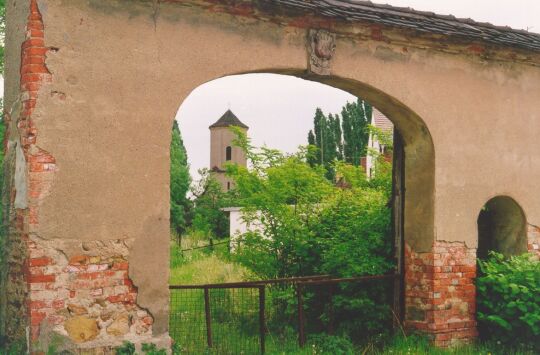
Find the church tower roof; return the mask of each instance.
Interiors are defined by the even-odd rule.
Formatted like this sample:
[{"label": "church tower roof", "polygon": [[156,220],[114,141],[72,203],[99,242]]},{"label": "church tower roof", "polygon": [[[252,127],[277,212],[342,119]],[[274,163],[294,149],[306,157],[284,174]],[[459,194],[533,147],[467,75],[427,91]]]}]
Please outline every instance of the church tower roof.
[{"label": "church tower roof", "polygon": [[240,121],[238,117],[229,109],[215,122],[215,123],[209,126],[209,128],[224,127],[234,126],[238,126],[242,128],[248,129],[249,127]]}]

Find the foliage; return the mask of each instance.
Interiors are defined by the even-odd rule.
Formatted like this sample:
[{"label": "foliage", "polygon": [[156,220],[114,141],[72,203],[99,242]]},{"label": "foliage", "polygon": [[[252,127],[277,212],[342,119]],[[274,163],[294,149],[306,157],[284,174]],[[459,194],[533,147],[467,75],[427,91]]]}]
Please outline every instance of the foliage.
[{"label": "foliage", "polygon": [[124,341],[122,345],[116,348],[115,351],[117,355],[134,355],[135,353],[135,345],[132,343],[128,341]]},{"label": "foliage", "polygon": [[353,343],[346,337],[328,335],[326,334],[318,334],[310,337],[309,341],[312,345],[313,354],[323,354],[346,355],[351,355],[355,354]]},{"label": "foliage", "polygon": [[243,281],[252,277],[251,273],[244,267],[230,260],[228,254],[227,245],[222,245],[216,246],[212,252],[209,252],[204,249],[199,249],[187,252],[182,255],[179,253],[178,246],[175,244],[171,246],[171,261],[170,284],[203,284],[212,283],[235,282]]},{"label": "foliage", "polygon": [[231,205],[231,194],[223,192],[220,184],[208,169],[200,169],[199,173],[201,177],[199,181],[192,187],[192,193],[195,198],[193,212],[192,229],[206,236],[207,239],[228,237],[229,231],[229,222],[226,213],[220,209]]},{"label": "foliage", "polygon": [[479,342],[472,344],[466,344],[449,348],[438,348],[432,345],[432,343],[427,337],[414,334],[406,336],[401,333],[390,338],[383,339],[378,343],[372,343],[368,345],[359,353],[366,354],[370,354],[385,355],[389,354],[396,355],[486,355],[533,355],[533,352],[518,348],[505,347],[495,342]]},{"label": "foliage", "polygon": [[344,161],[349,164],[356,166],[360,165],[360,158],[366,156],[369,137],[370,132],[368,127],[371,119],[372,109],[368,103],[360,99],[356,102],[348,103],[342,108],[341,118],[339,114],[325,116],[320,108],[316,108],[314,119],[314,128],[308,132],[308,144],[317,148],[315,152],[307,157],[308,162],[311,166],[318,165],[323,165],[326,169],[326,175],[331,181],[335,175],[333,161]]},{"label": "foliage", "polygon": [[366,155],[366,148],[368,143],[369,135],[368,125],[370,124],[372,113],[372,107],[366,102],[359,98],[356,103],[347,103],[343,108],[341,114],[342,119],[343,143],[344,161],[350,164],[357,166],[360,164],[360,158]]},{"label": "foliage", "polygon": [[235,179],[237,200],[242,207],[243,217],[248,224],[259,226],[242,236],[237,258],[257,274],[266,278],[300,276],[318,273],[328,273],[341,276],[355,276],[365,274],[380,274],[392,268],[390,228],[390,210],[387,206],[390,195],[391,183],[381,183],[391,179],[391,167],[380,158],[379,177],[368,181],[362,169],[342,162],[334,165],[341,182],[346,188],[335,186],[326,179],[324,167],[308,165],[306,150],[300,150],[297,154],[286,155],[268,148],[254,148],[241,132],[237,131],[237,144],[244,149],[253,169],[232,165],[228,167],[228,174]]},{"label": "foliage", "polygon": [[3,76],[4,70],[4,53],[5,33],[5,28],[6,12],[5,5],[6,1],[4,0],[0,0],[0,72]]},{"label": "foliage", "polygon": [[343,156],[343,152],[342,135],[339,116],[330,114],[327,118],[319,107],[318,109],[317,107],[314,118],[314,128],[308,132],[308,144],[317,147],[316,153],[308,157],[308,161],[312,167],[316,164],[318,164],[326,167],[328,179],[332,179],[334,172],[332,168],[332,162],[335,160],[342,160]]},{"label": "foliage", "polygon": [[481,273],[477,279],[477,287],[478,297],[477,302],[479,327],[481,336],[489,340],[496,340],[508,345],[530,347],[537,351],[540,350],[538,339],[540,335],[540,304],[538,300],[540,293],[540,262],[528,254],[506,258],[501,254],[491,252],[488,260],[478,262]]},{"label": "foliage", "polygon": [[165,349],[158,349],[156,345],[157,344],[149,343],[143,343],[142,346],[142,351],[147,355],[166,355],[167,353]]},{"label": "foliage", "polygon": [[170,216],[171,228],[179,235],[185,232],[189,222],[188,213],[190,209],[190,202],[187,196],[191,181],[189,173],[189,166],[187,160],[187,155],[176,119],[173,124],[170,151]]},{"label": "foliage", "polygon": [[[149,355],[164,355],[168,352],[164,349],[158,349],[156,344],[150,343],[143,343],[141,347],[142,354]],[[136,349],[134,344],[128,341],[124,341],[123,344],[115,349],[115,353],[118,355],[136,355]]]},{"label": "foliage", "polygon": [[[251,163],[252,169],[235,165],[228,166],[227,173],[235,180],[237,200],[242,208],[244,222],[255,227],[239,237],[239,244],[233,257],[261,278],[276,278],[324,274],[345,277],[388,273],[393,267],[392,245],[389,202],[391,189],[391,166],[380,157],[376,157],[379,167],[375,170],[376,178],[367,181],[363,168],[339,162],[333,165],[340,182],[339,186],[331,183],[325,176],[326,170],[321,165],[310,166],[308,150],[302,149],[297,153],[288,155],[265,147],[256,149],[241,132],[237,131],[238,138],[236,142],[245,152]],[[379,332],[389,323],[390,290],[384,285],[375,285],[368,290],[344,286],[334,298],[336,306],[335,313],[340,317],[343,330],[355,335],[359,330],[372,334]],[[311,324],[325,323],[325,305],[318,301],[315,295],[306,292],[306,304],[316,310],[310,313],[324,316],[320,319],[309,320]],[[288,290],[284,290],[274,298],[283,304],[282,312],[286,318],[294,297]]]},{"label": "foliage", "polygon": [[26,352],[26,348],[24,339],[23,339],[19,341],[12,342],[9,344],[7,343],[7,339],[3,336],[0,335],[0,355],[16,355],[25,354]]}]

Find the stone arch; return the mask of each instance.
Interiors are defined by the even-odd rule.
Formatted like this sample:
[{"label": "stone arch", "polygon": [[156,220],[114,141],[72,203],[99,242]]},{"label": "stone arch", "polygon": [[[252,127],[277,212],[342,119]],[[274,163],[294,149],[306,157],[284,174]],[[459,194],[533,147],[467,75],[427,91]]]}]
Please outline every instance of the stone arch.
[{"label": "stone arch", "polygon": [[478,226],[478,257],[483,258],[487,257],[489,251],[495,251],[507,256],[522,254],[527,251],[527,225],[525,213],[521,207],[512,197],[501,195],[494,197],[487,201],[479,213],[477,222]]}]

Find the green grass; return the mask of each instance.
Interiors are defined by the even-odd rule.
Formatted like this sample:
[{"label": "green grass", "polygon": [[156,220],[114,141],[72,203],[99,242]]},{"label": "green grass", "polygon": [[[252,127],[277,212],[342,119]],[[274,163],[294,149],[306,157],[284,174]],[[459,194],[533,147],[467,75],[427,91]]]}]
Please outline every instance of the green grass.
[{"label": "green grass", "polygon": [[[207,248],[181,252],[179,247],[174,241],[171,245],[171,267],[169,284],[174,285],[206,284],[211,283],[239,282],[253,278],[251,273],[245,268],[238,264],[231,261],[230,258],[227,245],[225,244],[216,245],[213,251]],[[189,239],[183,238],[188,240],[185,245],[194,246],[189,243]],[[206,245],[206,242],[200,245]]]},{"label": "green grass", "polygon": [[[205,354],[257,354],[259,349],[258,318],[258,295],[255,290],[232,294],[239,290],[211,290],[212,331],[215,347],[210,351],[206,346],[206,327],[204,317],[204,294],[202,290],[192,290],[187,292],[172,294],[170,334],[184,351],[180,353]],[[213,250],[206,249],[198,249],[182,253],[174,241],[171,245],[171,265],[170,284],[182,285],[233,282],[253,280],[254,276],[249,270],[232,261],[226,244],[216,245]],[[393,355],[534,355],[530,352],[505,348],[497,344],[478,343],[449,349],[439,349],[431,346],[427,339],[417,336],[406,336],[399,335],[386,340],[379,340],[373,344],[359,345],[350,354]],[[320,344],[313,343],[309,338],[305,348],[299,348],[296,331],[293,327],[277,324],[266,335],[266,353],[273,355],[290,355],[349,354],[345,352],[321,350]],[[185,238],[181,246],[185,249],[208,244],[206,240]],[[267,310],[270,311],[273,296],[271,291],[267,290]]]},{"label": "green grass", "polygon": [[362,354],[369,354],[380,355],[384,354],[401,355],[477,355],[533,355],[534,352],[504,347],[499,344],[487,343],[483,343],[479,342],[474,344],[458,346],[448,349],[441,349],[432,346],[426,338],[418,336],[411,336],[405,337],[400,335],[392,338],[385,344],[379,350],[372,346],[362,349]]}]

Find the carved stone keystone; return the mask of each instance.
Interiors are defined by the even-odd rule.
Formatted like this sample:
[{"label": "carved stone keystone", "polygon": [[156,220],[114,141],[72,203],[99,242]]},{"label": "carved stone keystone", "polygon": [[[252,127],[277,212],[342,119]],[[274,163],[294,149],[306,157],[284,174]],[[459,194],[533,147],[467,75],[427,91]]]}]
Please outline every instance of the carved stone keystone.
[{"label": "carved stone keystone", "polygon": [[323,75],[330,75],[330,70],[331,62],[335,52],[336,46],[336,35],[325,30],[319,29],[310,29],[308,36],[309,63],[308,70],[314,74]]}]

